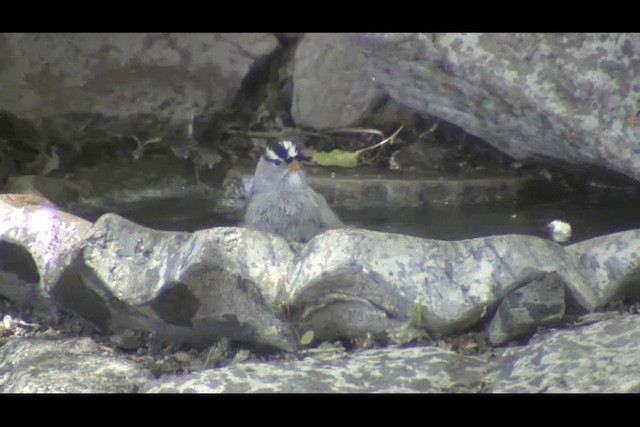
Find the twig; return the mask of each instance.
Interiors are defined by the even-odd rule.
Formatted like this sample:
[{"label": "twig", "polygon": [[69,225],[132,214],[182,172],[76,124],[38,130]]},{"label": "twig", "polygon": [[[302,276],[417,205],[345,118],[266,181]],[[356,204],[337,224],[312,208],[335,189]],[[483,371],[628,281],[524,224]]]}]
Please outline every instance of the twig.
[{"label": "twig", "polygon": [[375,148],[383,145],[390,141],[392,141],[402,129],[404,125],[401,125],[392,135],[376,144],[372,146],[363,148],[359,150],[355,151],[358,153],[361,153]]}]

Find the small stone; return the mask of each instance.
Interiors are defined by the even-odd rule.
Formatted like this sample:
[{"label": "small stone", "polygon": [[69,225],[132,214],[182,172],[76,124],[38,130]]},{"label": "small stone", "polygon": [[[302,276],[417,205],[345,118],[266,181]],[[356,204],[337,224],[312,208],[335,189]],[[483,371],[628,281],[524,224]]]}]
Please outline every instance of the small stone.
[{"label": "small stone", "polygon": [[572,229],[570,224],[566,222],[559,220],[553,220],[547,224],[547,231],[551,239],[556,242],[567,242],[571,237],[572,233]]}]

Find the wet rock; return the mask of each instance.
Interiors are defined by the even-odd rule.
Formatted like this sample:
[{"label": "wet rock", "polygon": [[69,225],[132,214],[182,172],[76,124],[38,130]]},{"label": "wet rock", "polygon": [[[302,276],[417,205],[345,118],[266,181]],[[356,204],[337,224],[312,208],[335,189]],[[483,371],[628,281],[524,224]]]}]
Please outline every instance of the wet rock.
[{"label": "wet rock", "polygon": [[295,58],[295,70],[293,74],[293,96],[291,110],[291,115],[298,126],[320,129],[347,127],[356,124],[369,113],[382,94],[378,89],[376,83],[363,68],[362,58],[353,51],[342,49],[342,36],[334,34],[305,34],[298,43]]},{"label": "wet rock", "polygon": [[640,315],[627,315],[571,330],[556,330],[533,338],[527,345],[496,351],[496,366],[489,376],[491,385],[487,390],[491,392],[522,393],[537,393],[541,392],[558,393],[637,393],[640,389],[640,365],[638,361],[640,350],[637,344],[640,339]]},{"label": "wet rock", "polygon": [[518,339],[533,333],[538,326],[548,325],[560,322],[565,315],[564,292],[562,282],[555,273],[543,275],[539,278],[530,281],[517,290],[511,292],[503,299],[489,324],[489,342],[495,346],[502,344],[510,340]]},{"label": "wet rock", "polygon": [[151,380],[154,376],[147,369],[123,357],[111,354],[110,349],[103,348],[88,338],[77,338],[54,340],[23,338],[13,338],[0,347],[0,393],[135,393],[141,385]]},{"label": "wet rock", "polygon": [[[193,165],[188,162],[165,156],[122,162],[113,161],[83,169],[66,178],[38,176],[23,176],[11,178],[6,187],[6,191],[41,195],[49,199],[65,210],[89,220],[94,221],[101,215],[108,212],[119,214],[143,225],[165,230],[192,230],[217,225],[225,225],[233,220],[233,216],[221,205],[224,200],[221,187],[213,182],[208,186],[197,183]],[[201,173],[200,176],[207,179],[215,179],[208,173]]]},{"label": "wet rock", "polygon": [[362,213],[375,209],[383,209],[387,211],[396,211],[434,206],[453,205],[460,206],[479,205],[484,203],[507,202],[515,200],[524,187],[536,178],[531,177],[488,174],[484,177],[445,179],[439,175],[425,173],[407,174],[397,171],[364,169],[335,171],[329,176],[325,173],[310,174],[309,183],[320,192],[340,211],[350,213],[358,211]]},{"label": "wet rock", "polygon": [[[196,181],[195,168],[190,162],[170,156],[156,156],[135,161],[109,161],[91,168],[83,168],[64,178],[31,175],[10,178],[6,191],[43,195],[65,210],[93,222],[104,213],[116,213],[142,225],[162,230],[189,231],[216,226],[233,226],[241,223],[252,185],[253,165],[248,162],[226,169],[200,170],[200,182]],[[366,228],[374,226],[376,222],[397,226],[410,224],[419,230],[415,235],[428,236],[428,223],[421,218],[426,215],[425,209],[446,207],[449,211],[442,214],[451,221],[453,209],[492,203],[507,207],[516,200],[528,186],[541,182],[542,178],[509,174],[487,174],[481,177],[444,177],[434,174],[372,169],[337,170],[309,165],[306,169],[310,184],[325,197],[341,218],[356,226]],[[398,225],[394,223],[394,216],[401,211],[403,217]],[[381,231],[393,231],[389,228]]]},{"label": "wet rock", "polygon": [[394,99],[417,110],[443,119],[486,141],[515,158],[548,157],[583,166],[596,164],[640,180],[640,156],[633,150],[639,134],[638,128],[628,124],[626,119],[638,111],[637,96],[640,91],[640,76],[632,71],[640,67],[640,39],[628,34],[354,34],[341,36],[342,49],[364,56],[366,72]]},{"label": "wet rock", "polygon": [[84,198],[89,192],[88,189],[81,184],[65,179],[36,175],[23,175],[9,178],[8,182],[3,191],[10,193],[14,193],[34,195],[42,197],[51,201],[57,206],[68,212],[77,214],[76,209],[81,206]]}]

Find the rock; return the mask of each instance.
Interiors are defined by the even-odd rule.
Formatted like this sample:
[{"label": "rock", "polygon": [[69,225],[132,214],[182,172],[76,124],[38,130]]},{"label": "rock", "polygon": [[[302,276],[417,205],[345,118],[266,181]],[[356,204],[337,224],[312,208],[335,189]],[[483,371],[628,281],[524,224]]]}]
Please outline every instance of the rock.
[{"label": "rock", "polygon": [[[206,186],[197,183],[193,166],[187,162],[170,157],[156,157],[133,162],[109,162],[79,171],[66,179],[40,176],[22,176],[10,179],[6,187],[6,191],[41,195],[51,200],[61,208],[89,220],[94,221],[101,215],[108,212],[117,213],[143,225],[164,230],[191,230],[209,227],[215,225],[226,225],[234,220],[233,214],[239,215],[239,212],[231,212],[220,204],[224,201],[221,185]],[[207,173],[207,179],[212,177]]]},{"label": "rock", "polygon": [[556,242],[563,243],[569,241],[571,237],[572,232],[572,228],[570,224],[566,222],[556,219],[549,222],[546,227],[549,236],[552,240]]},{"label": "rock", "polygon": [[4,190],[9,193],[24,194],[39,196],[51,201],[57,206],[68,212],[73,212],[80,204],[85,196],[88,194],[87,187],[69,180],[65,179],[35,175],[24,175],[10,178]]},{"label": "rock", "polygon": [[336,171],[330,175],[311,169],[309,183],[320,192],[341,212],[362,214],[372,210],[395,211],[445,205],[467,206],[498,202],[508,203],[514,201],[526,186],[541,179],[523,176],[496,175],[496,174],[479,177],[443,179],[441,175],[426,173],[404,173],[397,171],[363,169]]},{"label": "rock", "polygon": [[224,337],[237,341],[286,350],[292,350],[294,341],[288,325],[279,318],[274,307],[285,278],[284,267],[290,263],[293,256],[284,240],[271,238],[251,230],[221,227],[193,233],[163,232],[145,228],[113,214],[106,214],[99,219],[76,251],[68,269],[50,292],[63,306],[87,319],[103,332],[114,332],[128,329],[154,332],[167,341],[203,348]]},{"label": "rock", "polygon": [[22,338],[13,338],[0,347],[0,393],[135,393],[141,385],[151,380],[153,376],[149,370],[129,360],[111,353],[88,338],[77,338],[53,340]]},{"label": "rock", "polygon": [[366,116],[380,99],[382,94],[375,83],[363,68],[362,58],[353,51],[342,49],[342,36],[334,34],[305,34],[298,43],[295,56],[295,70],[293,74],[293,96],[291,110],[291,115],[298,126],[315,128],[319,130],[346,127],[355,125]]},{"label": "rock", "polygon": [[579,328],[549,331],[536,336],[526,345],[496,350],[489,356],[466,356],[436,347],[404,347],[393,346],[347,353],[336,350],[322,351],[323,345],[300,360],[274,363],[249,362],[176,377],[165,377],[147,382],[139,391],[147,393],[162,393],[291,392],[295,393],[384,392],[419,392],[568,393],[632,393],[640,390],[639,350],[637,344],[640,332],[640,315],[626,315]]},{"label": "rock", "polygon": [[534,332],[537,327],[557,323],[563,319],[565,313],[564,290],[562,283],[554,272],[550,274],[544,274],[539,278],[533,279],[518,289],[510,293],[503,299],[489,324],[489,342],[495,346],[502,344],[510,340],[518,339]]},{"label": "rock", "polygon": [[219,109],[229,105],[245,76],[255,61],[272,52],[277,46],[277,39],[271,34],[147,34],[141,33],[119,34],[38,34],[4,34],[1,39],[3,63],[1,83],[5,89],[0,97],[0,104],[18,116],[31,119],[77,112],[91,112],[113,117],[134,116],[147,113],[158,114],[171,120],[186,121],[194,108],[214,105]]},{"label": "rock", "polygon": [[[546,331],[533,337],[527,345],[496,349],[489,354],[471,356],[432,346],[396,346],[347,352],[343,348],[328,343],[299,352],[293,360],[262,361],[241,361],[222,367],[178,375],[165,375],[156,379],[142,366],[144,358],[133,358],[135,363],[85,338],[58,339],[10,338],[5,342],[0,340],[0,392],[130,392],[157,393],[292,392],[296,393],[341,392],[510,392],[623,392],[632,393],[640,390],[640,370],[637,363],[640,315],[617,315],[587,326]],[[170,357],[178,362],[191,355],[179,352]]]},{"label": "rock", "polygon": [[[302,250],[298,264],[294,266],[286,292],[291,296],[291,307],[296,312],[303,313],[299,321],[317,325],[321,310],[332,310],[321,320],[338,319],[332,313],[342,311],[354,333],[368,326],[373,334],[386,326],[384,322],[416,322],[421,319],[422,326],[432,333],[444,335],[463,330],[481,321],[488,307],[497,303],[513,289],[546,273],[555,273],[565,288],[568,296],[577,310],[589,311],[597,307],[593,292],[562,247],[551,241],[529,236],[507,235],[448,242],[358,229],[329,230],[316,237]],[[306,319],[313,313],[313,320]]]},{"label": "rock", "polygon": [[[57,209],[37,195],[0,195],[0,294],[27,307],[38,302],[51,309],[53,302],[80,315],[104,333],[114,334],[108,342],[131,351],[144,344],[148,331],[164,342],[205,350],[228,340],[255,349],[294,351],[304,360],[274,363],[255,363],[246,351],[237,353],[233,366],[157,381],[77,384],[64,382],[69,366],[81,366],[79,373],[96,369],[96,349],[107,353],[86,339],[74,341],[11,337],[14,323],[32,329],[40,325],[21,321],[12,314],[0,337],[0,391],[54,391],[43,384],[61,384],[56,390],[134,391],[139,386],[146,391],[589,391],[632,391],[640,388],[640,371],[634,368],[639,315],[596,316],[592,313],[588,319],[601,322],[573,329],[572,325],[557,323],[560,329],[536,335],[523,346],[493,350],[491,357],[463,356],[452,351],[424,346],[406,348],[391,346],[348,354],[324,342],[339,339],[357,343],[421,342],[420,330],[441,338],[483,323],[490,307],[499,306],[489,326],[489,340],[495,345],[530,334],[536,327],[560,321],[565,307],[571,314],[587,313],[617,297],[637,298],[634,257],[638,229],[563,247],[551,241],[524,235],[495,236],[457,241],[441,241],[359,229],[331,230],[315,237],[306,245],[291,245],[280,237],[237,227],[219,227],[193,232],[162,232],[146,228],[113,214],[105,214],[93,225]],[[167,358],[167,366],[212,366],[194,359],[191,351]],[[299,338],[310,330],[315,338],[301,351]],[[38,370],[45,353],[66,369],[59,368],[47,359],[46,371]],[[146,370],[131,369],[131,377],[147,375]],[[560,365],[564,383],[554,379]],[[6,359],[13,353],[21,355],[18,361]],[[397,339],[403,330],[410,339]],[[593,369],[606,363],[607,370]]]},{"label": "rock", "polygon": [[639,131],[627,123],[625,119],[638,111],[637,96],[640,92],[640,75],[631,71],[640,68],[640,39],[628,34],[394,34],[354,34],[338,36],[341,49],[364,58],[365,71],[394,99],[417,110],[443,119],[488,142],[516,159],[535,157],[559,159],[567,163],[585,166],[596,165],[640,179],[640,156],[634,150]]},{"label": "rock", "polygon": [[336,351],[315,354],[302,360],[274,364],[250,362],[182,376],[178,378],[164,378],[147,383],[140,391],[144,393],[263,393],[267,392],[290,393],[358,393],[377,392],[384,393],[478,391],[485,369],[483,358],[463,355],[433,347],[400,348],[392,346],[388,348],[366,350],[352,354]]},{"label": "rock", "polygon": [[[139,225],[114,214],[105,214],[87,231],[88,224],[81,222],[83,234],[73,227],[73,217],[50,209],[47,216],[67,218],[68,246],[52,254],[47,253],[46,245],[61,245],[55,228],[45,235],[52,243],[33,245],[36,222],[25,220],[23,211],[8,206],[1,238],[15,246],[4,247],[8,260],[34,259],[34,266],[19,273],[31,280],[27,294],[9,280],[3,286],[5,295],[23,302],[35,290],[88,320],[103,333],[116,333],[129,329],[156,333],[164,340],[204,348],[225,337],[234,341],[292,351],[296,346],[296,334],[312,330],[317,340],[342,338],[351,339],[369,335],[384,337],[392,331],[410,325],[437,335],[449,335],[482,322],[488,307],[496,305],[510,292],[547,274],[554,274],[556,283],[567,291],[569,307],[578,312],[592,311],[597,305],[593,290],[562,247],[548,240],[529,236],[507,235],[448,242],[358,229],[331,230],[316,237],[297,253],[280,237],[242,228],[218,227],[192,233],[156,231]],[[15,274],[16,261],[7,261],[3,266],[6,274]],[[544,323],[549,319],[536,317],[536,321]]]},{"label": "rock", "polygon": [[0,265],[0,293],[21,305],[33,306],[47,314],[53,314],[49,292],[52,286],[58,279],[66,266],[65,260],[91,225],[89,222],[59,210],[46,199],[37,196],[17,194],[1,194],[0,199],[0,250],[3,255]]},{"label": "rock", "polygon": [[600,307],[613,300],[625,297],[631,301],[636,301],[640,299],[640,282],[637,277],[640,273],[638,269],[640,250],[640,230],[630,230],[602,236],[576,243],[566,247],[567,252],[574,257],[574,262],[583,273],[594,293],[596,305]]},{"label": "rock", "polygon": [[[39,194],[49,199],[62,209],[91,221],[108,212],[116,213],[142,225],[161,230],[190,231],[216,226],[233,226],[241,223],[252,184],[253,166],[247,162],[225,171],[221,168],[199,171],[201,183],[196,182],[195,167],[187,161],[161,155],[134,161],[110,161],[88,168],[83,168],[64,178],[29,175],[11,178],[6,188],[8,192]],[[430,236],[429,223],[423,220],[427,209],[441,209],[437,212],[428,212],[430,219],[439,214],[448,220],[452,231],[458,227],[451,221],[457,211],[462,225],[468,221],[463,209],[488,203],[498,204],[510,215],[509,208],[529,186],[544,184],[543,178],[510,174],[487,174],[481,177],[446,177],[425,173],[367,169],[335,170],[314,166],[306,167],[310,184],[325,197],[341,218],[358,227],[375,228],[381,222],[390,227],[379,231],[396,231],[419,236]],[[493,230],[478,230],[479,236],[486,233]],[[396,214],[402,210],[402,219]],[[443,227],[435,227],[436,233]],[[479,215],[474,207],[474,215]]]},{"label": "rock", "polygon": [[[352,340],[367,337],[393,339],[394,331],[414,328],[439,337],[462,331],[483,322],[490,307],[501,305],[490,329],[492,342],[497,345],[562,317],[564,304],[562,294],[566,293],[566,309],[573,314],[589,312],[609,302],[618,292],[633,290],[635,231],[565,247],[548,240],[524,235],[493,236],[457,241],[444,241],[350,228],[326,231],[303,246],[292,246],[281,237],[237,227],[217,227],[194,232],[164,232],[146,228],[114,214],[105,214],[93,225],[49,206],[39,197],[2,195],[0,236],[2,257],[0,290],[3,295],[23,305],[51,299],[86,319],[104,333],[120,333],[127,330],[153,332],[170,343],[184,343],[202,349],[224,338],[250,345],[293,351],[298,345],[298,336],[312,330],[316,341],[338,339]],[[620,262],[602,267],[594,260],[611,259],[609,242],[616,242]],[[611,284],[602,283],[605,273]],[[604,255],[595,248],[604,246]]]},{"label": "rock", "polygon": [[557,330],[534,337],[527,345],[497,351],[495,368],[488,375],[490,385],[486,391],[501,393],[637,393],[640,389],[640,365],[638,361],[640,350],[637,344],[640,339],[640,315],[627,315],[571,330]]},{"label": "rock", "polygon": [[[194,117],[205,116],[203,121],[212,121],[215,114],[230,107],[245,78],[255,64],[275,51],[279,43],[273,34],[242,33],[236,34],[149,34],[140,33],[119,34],[18,34],[0,35],[0,60],[2,64],[0,106],[39,130],[61,150],[60,162],[73,164],[81,159],[85,166],[103,162],[106,157],[139,158],[146,149],[143,144],[154,142],[153,150],[180,151],[194,144],[192,129]],[[31,174],[51,171],[51,165],[39,161],[37,170],[26,170]],[[56,152],[43,151],[38,155],[51,158]],[[218,153],[214,153],[212,159],[222,160]],[[25,140],[22,144],[32,144],[32,140]]]}]

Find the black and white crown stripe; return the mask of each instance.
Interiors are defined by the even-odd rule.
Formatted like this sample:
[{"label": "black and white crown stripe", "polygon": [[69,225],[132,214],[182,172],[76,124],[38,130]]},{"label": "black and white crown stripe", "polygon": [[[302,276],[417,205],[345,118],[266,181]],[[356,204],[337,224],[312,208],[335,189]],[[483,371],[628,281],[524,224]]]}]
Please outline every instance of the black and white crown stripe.
[{"label": "black and white crown stripe", "polygon": [[309,159],[303,155],[302,151],[298,145],[292,141],[288,140],[283,140],[276,144],[276,145],[273,149],[267,148],[262,156],[268,161],[278,165],[280,161],[284,161],[288,164],[294,160],[303,161]]}]

